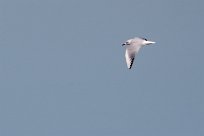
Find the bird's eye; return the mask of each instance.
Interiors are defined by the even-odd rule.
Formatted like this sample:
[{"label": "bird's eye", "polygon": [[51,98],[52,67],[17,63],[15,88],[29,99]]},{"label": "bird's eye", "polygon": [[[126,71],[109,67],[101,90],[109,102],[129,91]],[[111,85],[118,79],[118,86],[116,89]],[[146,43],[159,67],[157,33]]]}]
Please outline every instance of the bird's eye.
[{"label": "bird's eye", "polygon": [[126,41],[126,45],[129,45],[131,43],[127,42]]}]

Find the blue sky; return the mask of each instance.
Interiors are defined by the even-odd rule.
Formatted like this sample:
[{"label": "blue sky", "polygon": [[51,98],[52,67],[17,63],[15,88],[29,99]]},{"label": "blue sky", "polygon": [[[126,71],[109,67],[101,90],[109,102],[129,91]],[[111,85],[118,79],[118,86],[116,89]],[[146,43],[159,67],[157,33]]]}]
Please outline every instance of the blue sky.
[{"label": "blue sky", "polygon": [[[86,0],[88,1],[70,0],[0,0],[0,103],[0,136],[68,136],[133,136],[137,135],[144,136],[197,136],[204,135],[204,98],[204,73],[203,52],[204,48],[202,40],[204,31],[203,26],[204,22],[203,13],[203,0],[174,0],[170,1],[164,0],[132,0],[126,1],[122,0],[102,1]],[[125,40],[139,36],[158,42],[156,44],[141,49],[131,70],[127,69],[124,56],[125,49],[121,45]]]}]

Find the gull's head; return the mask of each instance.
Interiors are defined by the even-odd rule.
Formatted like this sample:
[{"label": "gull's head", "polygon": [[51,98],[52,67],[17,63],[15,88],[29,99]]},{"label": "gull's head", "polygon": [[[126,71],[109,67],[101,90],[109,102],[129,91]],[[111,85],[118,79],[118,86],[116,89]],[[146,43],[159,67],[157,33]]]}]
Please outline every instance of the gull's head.
[{"label": "gull's head", "polygon": [[131,43],[131,39],[127,40],[124,44],[123,42],[122,46],[126,45],[130,45]]},{"label": "gull's head", "polygon": [[156,43],[155,42],[148,40],[145,38],[141,38],[142,40],[142,44],[144,45],[148,45]]}]

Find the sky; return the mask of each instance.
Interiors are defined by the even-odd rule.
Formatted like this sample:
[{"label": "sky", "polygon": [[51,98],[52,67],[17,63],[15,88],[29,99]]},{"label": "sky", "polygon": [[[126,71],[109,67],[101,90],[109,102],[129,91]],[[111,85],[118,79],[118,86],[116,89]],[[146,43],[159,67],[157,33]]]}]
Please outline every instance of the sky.
[{"label": "sky", "polygon": [[[88,0],[84,1],[80,0],[0,0],[0,126],[0,136],[137,136],[204,136],[204,65],[203,61],[204,55],[203,34],[204,14],[204,0],[108,0]],[[146,38],[156,42],[156,44],[142,48],[136,58],[131,71],[127,68],[124,57],[125,49],[120,45],[127,40],[137,36]]]}]

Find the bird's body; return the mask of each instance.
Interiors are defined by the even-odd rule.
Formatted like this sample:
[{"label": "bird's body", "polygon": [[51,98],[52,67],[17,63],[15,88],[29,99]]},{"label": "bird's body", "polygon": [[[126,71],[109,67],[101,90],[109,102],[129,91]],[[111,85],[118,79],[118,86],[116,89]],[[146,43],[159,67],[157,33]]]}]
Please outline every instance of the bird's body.
[{"label": "bird's body", "polygon": [[130,70],[132,66],[135,58],[135,55],[139,52],[140,48],[146,45],[147,45],[155,43],[156,42],[148,41],[147,39],[143,38],[135,37],[135,38],[127,40],[126,42],[122,44],[122,45],[126,47],[125,57],[126,59],[127,66]]}]

